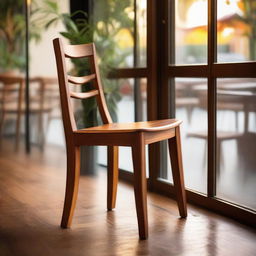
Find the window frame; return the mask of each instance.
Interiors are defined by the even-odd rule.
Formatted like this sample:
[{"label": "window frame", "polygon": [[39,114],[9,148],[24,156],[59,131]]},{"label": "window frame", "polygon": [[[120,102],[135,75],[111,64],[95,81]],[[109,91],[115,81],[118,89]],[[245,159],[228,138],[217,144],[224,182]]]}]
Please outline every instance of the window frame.
[{"label": "window frame", "polygon": [[[158,17],[158,42],[161,42],[161,46],[158,46],[160,70],[158,68],[158,74],[161,85],[159,95],[159,101],[160,103],[158,115],[159,118],[167,118],[174,117],[175,109],[174,103],[175,97],[174,86],[169,84],[169,79],[173,79],[179,77],[189,77],[206,78],[208,82],[208,91],[207,95],[208,99],[208,146],[207,191],[207,195],[188,189],[186,189],[188,201],[212,210],[250,225],[256,226],[256,212],[248,208],[224,200],[216,197],[216,140],[217,86],[216,82],[218,78],[256,78],[256,61],[252,61],[237,63],[217,63],[217,0],[208,0],[208,36],[207,63],[203,64],[181,65],[169,64],[170,60],[168,54],[164,53],[164,49],[168,49],[170,45],[175,45],[174,40],[174,35],[169,33],[175,31],[173,18],[175,18],[175,0],[163,0],[157,12]],[[153,186],[153,190],[159,192],[173,196],[175,193],[173,185],[157,178],[157,175],[152,182]],[[174,55],[175,47],[169,48],[170,55]]]}]

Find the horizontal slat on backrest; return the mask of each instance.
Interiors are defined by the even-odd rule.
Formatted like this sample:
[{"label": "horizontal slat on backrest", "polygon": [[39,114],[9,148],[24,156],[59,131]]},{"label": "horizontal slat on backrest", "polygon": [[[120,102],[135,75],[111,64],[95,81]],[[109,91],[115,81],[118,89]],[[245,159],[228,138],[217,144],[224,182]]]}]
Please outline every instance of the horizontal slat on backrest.
[{"label": "horizontal slat on backrest", "polygon": [[46,77],[36,76],[38,77],[34,77],[30,79],[30,82],[40,82],[46,84],[44,85],[49,85],[58,84],[58,78],[56,77]]},{"label": "horizontal slat on backrest", "polygon": [[73,98],[80,99],[84,99],[89,98],[95,96],[99,94],[99,91],[97,90],[91,90],[93,91],[85,92],[70,92],[70,96]]},{"label": "horizontal slat on backrest", "polygon": [[72,83],[73,84],[79,84],[79,85],[87,83],[96,78],[96,75],[95,74],[91,74],[91,75],[79,77],[72,76],[68,76],[68,82]]},{"label": "horizontal slat on backrest", "polygon": [[19,88],[19,87],[16,86],[15,88],[12,84],[9,84],[5,85],[6,86],[0,88],[0,92],[6,91],[4,92],[6,93],[11,93],[18,92]]},{"label": "horizontal slat on backrest", "polygon": [[12,84],[19,83],[23,82],[25,78],[20,76],[5,75],[1,75],[0,78],[0,82],[4,83],[5,84]]},{"label": "horizontal slat on backrest", "polygon": [[74,58],[79,58],[91,56],[93,55],[93,44],[82,44],[80,45],[65,45],[64,48],[65,57]]}]

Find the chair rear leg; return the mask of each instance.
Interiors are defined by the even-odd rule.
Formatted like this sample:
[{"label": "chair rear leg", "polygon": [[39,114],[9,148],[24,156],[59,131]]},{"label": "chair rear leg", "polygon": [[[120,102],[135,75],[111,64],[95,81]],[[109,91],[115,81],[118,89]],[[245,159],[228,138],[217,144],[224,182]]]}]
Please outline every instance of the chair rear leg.
[{"label": "chair rear leg", "polygon": [[107,208],[109,211],[115,208],[116,203],[116,199],[118,180],[118,146],[108,146],[108,175],[107,194]]},{"label": "chair rear leg", "polygon": [[187,209],[186,196],[184,182],[183,170],[182,157],[181,147],[180,134],[180,127],[175,127],[175,132],[176,136],[168,140],[169,147],[169,151],[171,162],[173,177],[174,185],[176,193],[177,200],[180,216],[184,218],[187,216]]},{"label": "chair rear leg", "polygon": [[3,135],[4,121],[5,117],[5,113],[3,111],[0,116],[0,151],[2,148]]},{"label": "chair rear leg", "polygon": [[140,140],[139,143],[135,143],[137,144],[132,147],[132,153],[134,169],[134,187],[135,197],[137,216],[139,232],[139,235],[140,239],[147,239],[148,235],[148,226],[147,205],[147,185],[146,180],[145,159],[145,146],[142,140]]},{"label": "chair rear leg", "polygon": [[20,128],[21,118],[21,114],[19,111],[17,115],[16,125],[16,129],[15,144],[15,151],[18,151],[19,150],[20,138]]},{"label": "chair rear leg", "polygon": [[80,173],[80,148],[78,147],[70,147],[70,145],[68,149],[67,147],[67,171],[66,188],[65,199],[61,225],[62,228],[67,228],[71,226],[71,224],[75,207],[77,198],[79,181]]}]

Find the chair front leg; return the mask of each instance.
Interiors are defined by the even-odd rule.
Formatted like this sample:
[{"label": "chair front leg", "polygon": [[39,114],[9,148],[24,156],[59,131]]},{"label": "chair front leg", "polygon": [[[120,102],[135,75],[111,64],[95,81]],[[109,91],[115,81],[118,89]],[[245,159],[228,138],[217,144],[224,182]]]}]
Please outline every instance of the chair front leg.
[{"label": "chair front leg", "polygon": [[108,171],[107,195],[107,208],[109,211],[115,208],[116,203],[116,199],[118,180],[118,146],[108,146]]},{"label": "chair front leg", "polygon": [[70,146],[70,144],[67,148],[67,171],[66,188],[65,199],[61,225],[62,228],[67,228],[71,226],[71,224],[75,207],[77,198],[79,181],[80,173],[80,147]]},{"label": "chair front leg", "polygon": [[186,195],[184,183],[183,169],[182,158],[181,144],[180,137],[180,127],[176,127],[175,130],[175,134],[176,136],[168,140],[169,147],[169,151],[171,162],[173,176],[174,186],[176,194],[179,211],[181,217],[185,218],[187,215],[187,210]]},{"label": "chair front leg", "polygon": [[147,185],[146,181],[145,158],[145,145],[143,139],[143,133],[138,136],[139,137],[138,141],[132,146],[132,153],[134,169],[134,187],[136,207],[138,224],[139,231],[139,235],[140,239],[147,239],[148,235],[148,227],[147,204]]}]

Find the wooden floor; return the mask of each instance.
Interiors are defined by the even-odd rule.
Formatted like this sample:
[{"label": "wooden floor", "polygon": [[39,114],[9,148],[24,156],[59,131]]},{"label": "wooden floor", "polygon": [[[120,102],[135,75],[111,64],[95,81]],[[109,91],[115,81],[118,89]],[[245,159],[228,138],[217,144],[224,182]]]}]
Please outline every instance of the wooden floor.
[{"label": "wooden floor", "polygon": [[164,256],[171,255],[184,256],[203,255],[216,256],[220,255],[227,256],[251,256],[256,255],[256,234],[255,230],[228,219],[189,205],[189,214],[186,220],[179,219],[175,201],[149,192],[148,198],[149,220],[149,239],[145,241],[139,241],[133,191],[130,185],[120,183],[117,202],[117,209],[112,212],[106,212],[106,175],[102,169],[96,177],[81,177],[77,207],[74,218],[72,229],[66,230],[60,229],[59,225],[62,211],[65,181],[65,151],[61,148],[48,147],[42,155],[36,150],[29,156],[20,153],[15,155],[10,148],[0,153],[0,256],[65,256],[118,255],[122,256],[131,255],[141,255]]}]

